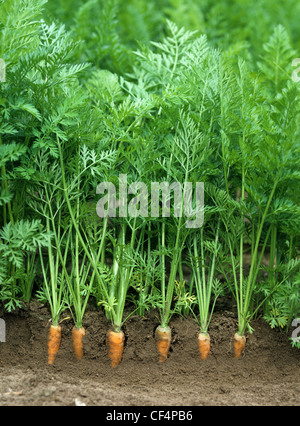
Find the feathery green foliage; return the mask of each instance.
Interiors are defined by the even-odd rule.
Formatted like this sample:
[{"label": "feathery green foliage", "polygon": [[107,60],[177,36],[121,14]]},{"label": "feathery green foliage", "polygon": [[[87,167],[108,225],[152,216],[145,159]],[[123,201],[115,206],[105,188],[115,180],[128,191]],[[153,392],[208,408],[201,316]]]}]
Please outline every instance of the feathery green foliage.
[{"label": "feathery green foliage", "polygon": [[[299,314],[300,133],[299,85],[292,80],[292,62],[299,50],[299,3],[294,0],[279,4],[266,0],[224,1],[216,3],[210,0],[118,1],[0,0],[0,57],[6,64],[6,82],[0,82],[0,300],[9,311],[36,297],[49,303],[53,324],[57,325],[64,310],[69,308],[77,328],[82,326],[87,305],[93,302],[104,311],[116,332],[134,311],[143,316],[147,309],[158,309],[162,326],[167,326],[174,314],[188,315],[192,312],[203,332],[207,332],[219,294],[234,298],[237,306],[238,333],[253,332],[251,321],[260,311],[271,327],[287,328]],[[186,228],[186,218],[174,208],[175,194],[169,195],[170,215],[166,214],[163,194],[159,193],[159,218],[151,214],[151,198],[145,210],[142,205],[142,188],[150,195],[154,184],[173,183],[204,183],[204,221],[198,229]],[[126,206],[115,205],[117,215],[108,215],[116,200],[105,200],[106,217],[97,217],[96,207],[107,189],[99,189],[99,183],[110,182],[118,188],[121,175],[126,175],[128,192]],[[249,251],[250,265],[245,263]]]}]

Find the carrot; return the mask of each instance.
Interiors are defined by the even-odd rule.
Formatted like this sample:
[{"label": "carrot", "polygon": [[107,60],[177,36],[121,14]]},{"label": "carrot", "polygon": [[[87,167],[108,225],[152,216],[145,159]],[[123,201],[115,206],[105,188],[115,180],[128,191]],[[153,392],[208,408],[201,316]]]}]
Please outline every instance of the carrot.
[{"label": "carrot", "polygon": [[235,357],[236,359],[240,358],[243,351],[245,347],[246,339],[244,335],[242,335],[242,336],[237,333],[235,333],[234,338],[234,351]]},{"label": "carrot", "polygon": [[85,329],[82,327],[78,328],[74,326],[72,330],[72,334],[73,346],[76,358],[80,360],[83,356],[83,338],[85,335]]},{"label": "carrot", "polygon": [[58,353],[61,341],[61,326],[57,326],[51,325],[49,330],[48,339],[48,364],[53,364],[55,360],[57,353]]},{"label": "carrot", "polygon": [[123,354],[125,336],[123,332],[123,331],[118,332],[114,332],[112,330],[108,332],[108,342],[109,350],[108,355],[111,361],[111,366],[114,367],[118,366],[121,363]]},{"label": "carrot", "polygon": [[159,362],[162,363],[166,361],[168,357],[169,350],[171,343],[171,331],[170,327],[166,327],[158,326],[155,333],[155,337],[157,349],[159,354],[158,359]]},{"label": "carrot", "polygon": [[199,333],[198,336],[198,345],[200,357],[202,360],[206,360],[209,354],[211,345],[210,342],[210,337],[208,333]]}]

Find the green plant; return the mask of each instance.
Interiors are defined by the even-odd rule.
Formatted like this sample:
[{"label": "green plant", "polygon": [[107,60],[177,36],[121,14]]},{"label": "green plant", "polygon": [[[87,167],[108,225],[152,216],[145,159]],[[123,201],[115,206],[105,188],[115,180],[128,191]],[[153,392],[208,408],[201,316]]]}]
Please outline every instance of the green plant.
[{"label": "green plant", "polygon": [[[232,83],[234,101],[224,109],[224,115],[232,119],[230,124],[224,117],[222,155],[227,195],[231,194],[229,177],[235,180],[236,170],[239,174],[241,192],[239,203],[234,204],[230,214],[231,220],[228,220],[228,211],[223,217],[223,221],[227,234],[226,238],[230,253],[239,320],[238,334],[242,336],[247,328],[252,331],[250,322],[258,308],[253,309],[254,296],[257,286],[257,279],[260,279],[261,262],[270,237],[271,238],[269,279],[273,279],[273,291],[282,285],[287,276],[276,279],[273,268],[277,246],[276,241],[277,230],[276,219],[282,210],[293,217],[296,206],[295,202],[287,198],[290,191],[289,185],[294,185],[299,176],[299,163],[296,157],[300,147],[296,140],[295,125],[298,116],[296,110],[292,106],[298,96],[298,91],[287,81],[286,86],[273,102],[269,97],[269,91],[261,101],[259,89],[260,85],[256,77],[249,79],[249,73],[246,73],[245,64],[239,61],[239,74],[236,84]],[[244,245],[246,234],[251,244],[251,261],[249,273],[245,276],[243,268],[243,257]],[[229,143],[229,135],[234,133],[232,123],[237,124],[236,145]],[[278,70],[278,65],[271,60],[265,61],[274,68],[274,83],[278,84],[276,77]],[[270,49],[270,43],[266,50],[266,55],[276,49]],[[272,38],[271,43],[278,43],[278,38]],[[242,215],[239,220],[234,210]],[[252,116],[251,122],[246,118]]]},{"label": "green plant", "polygon": [[[143,316],[148,309],[158,309],[160,325],[156,334],[161,362],[166,360],[171,341],[170,323],[173,315],[194,314],[201,331],[207,337],[217,297],[223,290],[235,299],[238,321],[236,348],[243,349],[246,331],[253,332],[252,319],[261,313],[271,327],[288,328],[299,313],[299,116],[299,86],[291,80],[293,60],[299,47],[298,3],[294,0],[275,5],[271,0],[232,2],[165,0],[138,1],[68,0],[0,0],[0,57],[6,64],[6,82],[0,82],[0,299],[8,311],[35,297],[48,302],[53,326],[59,327],[62,312],[69,307],[77,332],[75,352],[81,358],[84,317],[89,302],[95,301],[112,325],[110,356],[114,366],[120,363],[124,344],[124,324],[133,312]],[[196,182],[204,183],[204,220],[194,228],[186,225],[198,220]],[[123,184],[126,176],[126,201],[122,200],[121,189],[107,199],[108,187],[99,187],[100,183]],[[106,214],[97,216],[100,193]],[[156,205],[150,205],[149,194],[156,191]],[[188,196],[188,181],[193,185],[193,194]],[[181,197],[176,192],[176,183],[182,188]],[[145,208],[143,197],[145,191],[149,198]],[[185,274],[189,267],[190,280]]]},{"label": "green plant", "polygon": [[1,286],[0,293],[0,299],[5,302],[5,307],[9,312],[17,306],[20,307],[22,298],[22,287],[19,286],[19,280],[27,280],[27,287],[24,291],[31,293],[32,285],[32,280],[28,281],[26,266],[24,262],[26,256],[31,253],[35,253],[40,248],[49,245],[50,238],[51,234],[46,231],[39,220],[21,220],[13,224],[10,222],[0,230],[0,282]]}]

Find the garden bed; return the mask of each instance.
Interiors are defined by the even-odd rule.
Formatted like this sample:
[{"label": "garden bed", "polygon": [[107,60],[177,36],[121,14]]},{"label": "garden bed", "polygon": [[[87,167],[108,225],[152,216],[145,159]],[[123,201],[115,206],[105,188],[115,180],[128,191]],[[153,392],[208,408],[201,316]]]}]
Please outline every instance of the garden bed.
[{"label": "garden bed", "polygon": [[198,356],[197,339],[198,326],[192,318],[174,317],[170,324],[172,331],[172,344],[169,358],[165,364],[158,365],[153,333],[160,320],[153,311],[144,318],[132,316],[125,324],[126,343],[122,364],[112,370],[107,356],[106,335],[109,325],[102,312],[91,309],[87,311],[84,323],[86,334],[84,341],[85,354],[83,360],[77,361],[73,353],[71,334],[73,324],[70,318],[62,322],[62,343],[54,365],[47,365],[47,336],[49,324],[49,312],[47,307],[35,301],[11,314],[0,312],[6,323],[6,343],[0,343],[0,406],[33,405],[72,406],[81,404],[111,406],[153,406],[158,405],[175,406],[231,405],[300,405],[300,350],[292,348],[289,340],[290,334],[271,329],[261,317],[253,321],[254,334],[248,337],[244,356],[238,360],[234,360],[232,340],[237,324],[235,314],[230,311],[217,311],[213,317],[210,329],[212,345],[211,353],[206,361],[201,361]]}]

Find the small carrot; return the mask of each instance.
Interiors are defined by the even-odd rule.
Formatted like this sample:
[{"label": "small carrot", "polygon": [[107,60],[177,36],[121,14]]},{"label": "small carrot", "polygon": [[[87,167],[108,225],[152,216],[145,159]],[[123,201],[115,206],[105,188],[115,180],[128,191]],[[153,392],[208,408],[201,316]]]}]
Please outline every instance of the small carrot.
[{"label": "small carrot", "polygon": [[171,331],[170,327],[166,327],[158,326],[155,332],[155,337],[157,349],[159,354],[158,356],[158,360],[161,364],[167,360],[170,346],[171,344]]},{"label": "small carrot", "polygon": [[243,334],[242,336],[237,333],[235,333],[234,338],[234,354],[236,359],[240,358],[242,353],[245,348],[246,340],[245,336]]},{"label": "small carrot", "polygon": [[57,326],[51,325],[49,330],[48,339],[48,364],[50,365],[54,363],[57,353],[58,353],[61,341],[61,326]]},{"label": "small carrot", "polygon": [[109,350],[108,355],[111,361],[111,366],[114,367],[118,366],[121,363],[123,354],[125,336],[123,332],[124,331],[116,332],[112,330],[108,332],[108,342]]},{"label": "small carrot", "polygon": [[198,336],[198,345],[200,357],[202,360],[206,360],[209,354],[211,345],[210,342],[210,337],[208,333],[199,333]]},{"label": "small carrot", "polygon": [[77,328],[79,327],[74,326],[72,330],[72,334],[73,346],[76,358],[80,360],[83,356],[83,338],[85,335],[85,330],[83,327]]}]

